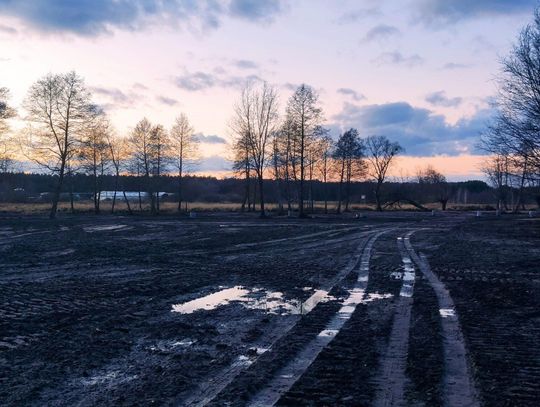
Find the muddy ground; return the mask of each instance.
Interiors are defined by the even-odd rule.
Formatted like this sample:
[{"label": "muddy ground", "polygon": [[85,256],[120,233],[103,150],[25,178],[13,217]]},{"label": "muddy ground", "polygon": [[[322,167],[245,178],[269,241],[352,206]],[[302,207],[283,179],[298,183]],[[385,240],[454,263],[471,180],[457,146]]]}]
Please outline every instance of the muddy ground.
[{"label": "muddy ground", "polygon": [[[250,405],[268,395],[277,405],[378,406],[388,380],[400,380],[404,390],[393,395],[393,405],[442,406],[449,400],[442,319],[435,290],[399,242],[411,231],[411,246],[429,266],[453,299],[466,350],[467,375],[476,391],[474,404],[491,406],[538,405],[540,385],[540,220],[517,215],[475,217],[468,213],[428,214],[413,212],[305,219],[272,218],[263,220],[242,214],[204,214],[195,219],[170,217],[62,216],[54,222],[40,217],[2,215],[0,225],[0,406]],[[414,265],[408,329],[401,332],[392,329],[397,314],[408,301],[403,299],[404,273],[409,263]],[[389,379],[381,366],[382,360],[392,360],[389,343],[402,343],[395,374]],[[331,322],[345,317],[343,325],[333,330]],[[280,383],[281,387],[269,388],[271,383]]]}]

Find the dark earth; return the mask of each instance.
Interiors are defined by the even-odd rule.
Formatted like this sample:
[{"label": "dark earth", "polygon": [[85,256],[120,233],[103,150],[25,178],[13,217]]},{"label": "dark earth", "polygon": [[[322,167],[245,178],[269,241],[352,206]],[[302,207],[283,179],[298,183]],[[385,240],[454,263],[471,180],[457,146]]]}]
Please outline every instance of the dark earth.
[{"label": "dark earth", "polygon": [[[194,219],[170,216],[148,217],[65,215],[54,221],[36,216],[0,215],[0,406],[132,406],[251,405],[256,396],[268,391],[277,397],[276,405],[357,406],[384,405],[435,406],[447,404],[445,347],[438,301],[434,288],[415,264],[409,331],[396,333],[407,339],[403,363],[404,391],[389,404],[380,403],[378,394],[387,386],[380,373],[381,361],[388,351],[402,286],[405,256],[396,242],[411,231],[410,244],[426,261],[452,297],[465,345],[469,378],[476,391],[473,405],[496,406],[538,406],[540,398],[540,219],[519,215],[452,213],[389,212],[381,214],[369,212],[357,216],[319,217],[304,220],[273,217],[266,219],[231,213],[206,213]],[[319,337],[353,292],[367,241],[379,232],[371,251],[366,291],[340,330],[294,378],[281,378],[288,384],[283,392],[267,387]],[[241,290],[244,295],[188,313],[174,312],[173,306],[229,289]],[[319,291],[329,292],[310,307],[308,299]]]}]

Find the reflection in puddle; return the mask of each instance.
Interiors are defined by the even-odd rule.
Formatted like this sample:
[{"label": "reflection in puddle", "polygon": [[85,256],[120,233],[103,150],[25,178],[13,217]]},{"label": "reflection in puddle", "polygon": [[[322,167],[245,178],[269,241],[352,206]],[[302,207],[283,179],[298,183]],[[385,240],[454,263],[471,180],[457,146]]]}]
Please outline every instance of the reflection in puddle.
[{"label": "reflection in puddle", "polygon": [[101,231],[113,231],[128,228],[128,226],[127,225],[119,224],[115,224],[111,225],[104,225],[88,226],[83,228],[84,232],[91,233]]},{"label": "reflection in puddle", "polygon": [[165,352],[163,353],[175,352],[179,348],[186,348],[194,344],[195,341],[188,339],[184,339],[177,341],[159,341],[154,345],[150,346],[148,349],[154,352]]},{"label": "reflection in puddle", "polygon": [[455,309],[451,308],[441,308],[440,310],[439,308],[439,312],[441,316],[441,317],[446,318],[450,317],[454,317],[456,316],[455,311]]},{"label": "reflection in puddle", "polygon": [[400,292],[400,296],[405,297],[412,297],[413,295],[415,276],[415,270],[411,260],[408,256],[402,256],[402,259],[404,271],[402,274],[402,278],[403,282],[402,287]]},{"label": "reflection in puddle", "polygon": [[241,286],[236,286],[229,288],[225,288],[217,292],[180,304],[174,304],[171,311],[186,314],[190,314],[194,312],[204,310],[209,311],[229,304],[233,302],[238,302],[247,308],[252,309],[262,310],[272,314],[284,314],[288,315],[309,313],[319,302],[328,301],[332,299],[326,290],[318,290],[304,302],[293,299],[285,299],[283,293],[267,291],[261,288],[248,288]]},{"label": "reflection in puddle", "polygon": [[189,314],[199,310],[212,310],[220,306],[226,305],[233,301],[239,301],[249,293],[249,290],[240,286],[236,286],[231,288],[227,288],[200,298],[181,304],[177,304],[173,305],[172,310],[173,312],[177,312],[185,314]]}]

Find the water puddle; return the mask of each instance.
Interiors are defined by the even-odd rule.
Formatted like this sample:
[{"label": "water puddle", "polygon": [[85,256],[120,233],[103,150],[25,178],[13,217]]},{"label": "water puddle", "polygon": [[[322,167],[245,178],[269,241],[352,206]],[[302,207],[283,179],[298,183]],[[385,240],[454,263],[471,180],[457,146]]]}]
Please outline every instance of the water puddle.
[{"label": "water puddle", "polygon": [[178,350],[178,348],[186,348],[194,344],[196,342],[193,340],[187,339],[183,339],[178,341],[159,341],[154,345],[149,346],[149,350],[153,352],[158,352],[167,353],[174,352]]},{"label": "water puddle", "polygon": [[102,231],[114,231],[128,228],[128,226],[127,225],[119,224],[114,224],[112,225],[103,225],[89,226],[83,227],[83,230],[88,233],[92,233]]},{"label": "water puddle", "polygon": [[451,308],[443,308],[439,309],[440,316],[444,318],[454,317],[456,316],[455,309]]},{"label": "water puddle", "polygon": [[409,257],[402,254],[402,259],[403,267],[404,271],[401,278],[403,282],[401,287],[400,296],[405,297],[412,297],[413,293],[415,277],[415,270],[411,260]]},{"label": "water puddle", "polygon": [[248,288],[241,286],[230,287],[184,303],[172,305],[172,312],[184,314],[191,314],[197,311],[210,311],[230,304],[234,302],[239,303],[248,309],[263,310],[268,313],[283,315],[292,315],[309,313],[319,302],[328,301],[332,299],[326,290],[317,290],[303,303],[296,299],[286,299],[282,292],[274,292],[259,288]]}]

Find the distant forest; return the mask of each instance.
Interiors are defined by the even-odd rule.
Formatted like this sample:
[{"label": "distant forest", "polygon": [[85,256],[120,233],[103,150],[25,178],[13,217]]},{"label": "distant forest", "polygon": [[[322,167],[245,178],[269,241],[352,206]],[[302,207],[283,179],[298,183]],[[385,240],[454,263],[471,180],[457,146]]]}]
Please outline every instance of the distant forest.
[{"label": "distant forest", "polygon": [[[428,209],[424,205],[437,203],[441,209],[448,204],[466,208],[469,205],[482,205],[486,208],[494,207],[499,192],[482,181],[449,182],[445,184],[445,195],[441,195],[440,186],[417,181],[411,182],[391,182],[385,183],[383,195],[386,208],[398,207],[404,203],[420,209]],[[245,180],[236,178],[218,179],[214,177],[186,176],[184,180],[184,198],[186,202],[221,203],[235,203],[246,211],[254,210],[260,199],[254,184],[250,191],[250,196],[246,199]],[[42,174],[4,173],[0,176],[0,202],[51,202],[51,194],[57,182],[54,175]],[[327,212],[335,212],[340,192],[340,182],[329,182],[325,184],[318,180],[314,180],[306,186],[307,201],[305,206],[309,209],[313,202],[317,202],[320,209],[327,200]],[[68,177],[60,201],[68,201],[72,199],[76,202],[94,199],[94,178],[84,174],[75,174]],[[350,189],[350,205],[376,205],[374,182],[352,182]],[[121,176],[122,189],[118,190],[117,201],[123,200],[122,190],[130,192],[141,192],[142,199],[146,202],[144,180],[135,176]],[[169,176],[161,176],[155,189],[165,193],[162,197],[162,201],[176,202],[177,177]],[[273,180],[265,180],[264,188],[267,202],[275,204],[286,210],[286,202],[281,201],[277,181]],[[526,189],[522,202],[527,205],[536,204],[540,206],[540,187]],[[117,181],[114,175],[104,175],[101,184],[101,191],[114,191]],[[507,209],[512,210],[517,202],[519,190],[509,188],[507,192]]]}]

